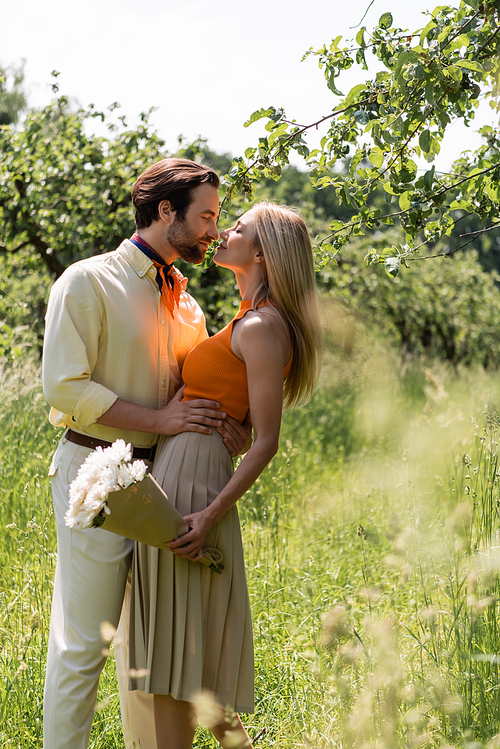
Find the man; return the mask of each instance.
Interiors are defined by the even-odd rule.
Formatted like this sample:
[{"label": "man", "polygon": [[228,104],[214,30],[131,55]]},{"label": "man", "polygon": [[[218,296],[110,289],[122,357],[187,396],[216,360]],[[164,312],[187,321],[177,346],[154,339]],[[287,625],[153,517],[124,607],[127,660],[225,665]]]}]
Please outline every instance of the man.
[{"label": "man", "polygon": [[[77,530],[66,527],[64,519],[68,504],[68,487],[90,451],[120,438],[134,445],[134,457],[152,461],[157,435],[191,431],[206,433],[218,427],[231,454],[236,454],[246,441],[247,431],[218,411],[219,403],[203,400],[182,402],[176,392],[181,384],[180,370],[187,352],[207,335],[203,314],[193,298],[184,290],[186,281],[171,264],[179,257],[191,263],[202,262],[210,242],[218,238],[218,177],[212,170],[184,159],[167,159],[152,166],[138,178],[132,193],[137,230],[131,240],[124,240],[116,251],[74,263],[53,286],[48,304],[43,363],[44,392],[51,407],[50,422],[66,428],[50,467],[58,535],[58,550],[44,700],[44,749],[85,749],[90,732],[100,672],[105,662],[101,632],[102,622],[118,625],[132,553],[133,542],[100,529]],[[128,723],[137,707],[127,701],[127,675],[123,668],[119,676],[126,741],[131,746]],[[141,739],[141,744],[153,742],[154,738]]]}]

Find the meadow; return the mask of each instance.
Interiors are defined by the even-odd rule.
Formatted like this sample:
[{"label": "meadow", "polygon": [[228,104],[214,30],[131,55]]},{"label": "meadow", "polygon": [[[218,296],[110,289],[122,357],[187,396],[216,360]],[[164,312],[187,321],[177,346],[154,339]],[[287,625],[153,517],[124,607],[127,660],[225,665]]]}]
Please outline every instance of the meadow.
[{"label": "meadow", "polygon": [[[480,370],[454,370],[437,363],[400,359],[390,346],[359,332],[353,341],[350,327],[332,311],[321,384],[310,405],[284,416],[280,450],[264,474],[240,502],[256,648],[256,713],[243,719],[252,737],[260,733],[256,747],[284,749],[437,747],[500,748],[500,658],[498,636],[500,550],[498,517],[500,474],[498,455],[500,388],[497,378]],[[48,424],[37,363],[24,361],[3,369],[0,393],[0,526],[2,533],[0,576],[0,748],[41,749],[42,694],[56,544],[47,470],[59,434]],[[97,749],[123,747],[113,660],[109,658],[102,676],[90,747]],[[195,746],[199,749],[217,745],[200,725]]]}]

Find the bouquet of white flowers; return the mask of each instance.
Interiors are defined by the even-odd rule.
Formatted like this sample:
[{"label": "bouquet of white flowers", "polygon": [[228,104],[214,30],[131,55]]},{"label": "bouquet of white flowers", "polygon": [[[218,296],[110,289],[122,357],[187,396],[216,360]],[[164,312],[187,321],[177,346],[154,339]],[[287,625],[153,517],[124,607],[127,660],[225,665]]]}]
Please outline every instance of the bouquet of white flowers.
[{"label": "bouquet of white flowers", "polygon": [[[166,543],[187,533],[188,527],[182,516],[171,503],[163,490],[148,472],[146,464],[140,460],[132,461],[132,446],[119,439],[107,448],[98,447],[85,459],[69,489],[69,507],[65,517],[65,524],[73,528],[105,527],[104,529],[157,548],[165,549]],[[216,549],[204,548],[200,562],[220,573],[223,569],[221,552]]]},{"label": "bouquet of white flowers", "polygon": [[66,526],[81,528],[99,527],[104,523],[106,515],[111,513],[107,503],[109,493],[128,488],[132,484],[142,481],[145,477],[147,472],[147,466],[143,461],[137,460],[132,462],[132,447],[120,438],[107,448],[97,447],[86,459],[79,469],[76,479],[72,482],[69,488],[69,507],[65,517]]}]

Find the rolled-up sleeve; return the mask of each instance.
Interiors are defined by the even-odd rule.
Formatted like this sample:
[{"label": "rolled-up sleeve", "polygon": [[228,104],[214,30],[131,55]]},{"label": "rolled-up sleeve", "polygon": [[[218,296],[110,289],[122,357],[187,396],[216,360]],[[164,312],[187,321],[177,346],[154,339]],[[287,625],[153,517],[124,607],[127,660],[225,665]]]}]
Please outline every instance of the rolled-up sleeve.
[{"label": "rolled-up sleeve", "polygon": [[102,326],[103,309],[90,274],[77,266],[71,266],[55,283],[50,294],[47,312],[43,356],[43,388],[48,402],[55,410],[71,415],[75,423],[84,427],[92,424],[113,405],[118,395],[91,378],[97,360]]}]

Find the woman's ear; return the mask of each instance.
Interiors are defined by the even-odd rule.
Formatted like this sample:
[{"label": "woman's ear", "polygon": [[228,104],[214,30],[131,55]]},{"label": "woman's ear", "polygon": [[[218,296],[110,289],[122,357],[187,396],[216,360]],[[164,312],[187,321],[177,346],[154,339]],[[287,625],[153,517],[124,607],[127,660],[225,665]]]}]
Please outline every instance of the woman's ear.
[{"label": "woman's ear", "polygon": [[162,200],[158,205],[158,209],[159,219],[163,221],[168,223],[172,220],[174,211],[172,209],[170,201],[166,200]]},{"label": "woman's ear", "polygon": [[265,260],[262,249],[260,247],[254,256],[255,262],[260,263],[266,262],[265,261]]}]

